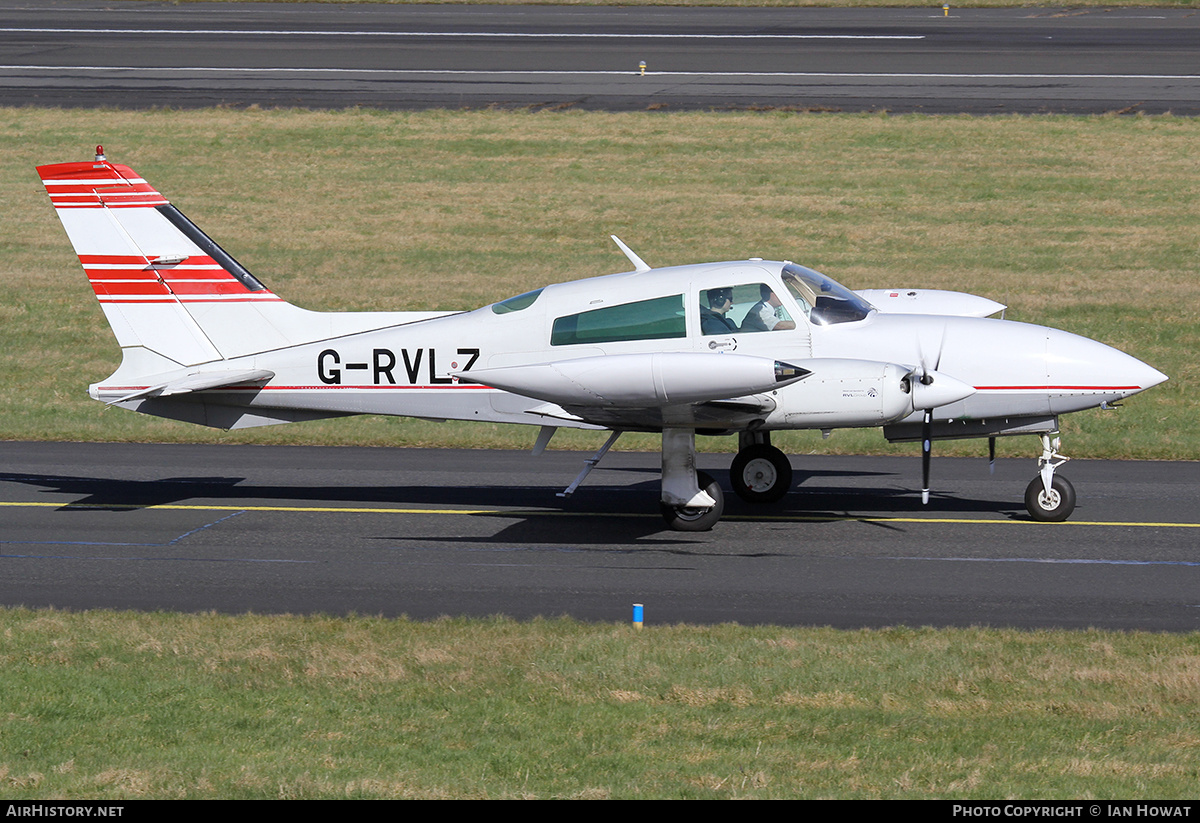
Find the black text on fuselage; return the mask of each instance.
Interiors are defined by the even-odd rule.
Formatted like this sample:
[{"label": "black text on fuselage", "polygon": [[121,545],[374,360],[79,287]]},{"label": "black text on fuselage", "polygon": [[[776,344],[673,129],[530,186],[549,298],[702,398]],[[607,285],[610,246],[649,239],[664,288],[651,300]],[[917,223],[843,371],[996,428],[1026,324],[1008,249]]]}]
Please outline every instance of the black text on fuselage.
[{"label": "black text on fuselage", "polygon": [[[451,376],[438,374],[436,348],[401,349],[398,354],[390,348],[374,348],[366,360],[346,361],[337,349],[324,349],[316,358],[316,369],[319,380],[325,385],[340,385],[357,382],[353,378],[353,373],[362,372],[367,379],[362,382],[372,385],[416,385],[447,385],[455,382]],[[480,348],[458,348],[454,359],[448,364],[451,371],[468,371],[480,356]]]}]

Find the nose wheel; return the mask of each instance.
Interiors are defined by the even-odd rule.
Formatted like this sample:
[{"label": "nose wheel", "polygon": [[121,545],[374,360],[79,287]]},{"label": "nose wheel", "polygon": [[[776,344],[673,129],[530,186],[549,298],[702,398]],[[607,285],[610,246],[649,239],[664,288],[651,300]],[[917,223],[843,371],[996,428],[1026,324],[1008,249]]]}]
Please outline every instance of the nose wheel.
[{"label": "nose wheel", "polygon": [[1055,470],[1070,459],[1059,454],[1060,439],[1057,431],[1040,435],[1042,446],[1042,454],[1039,458],[1039,474],[1031,481],[1026,490],[1025,499],[1026,508],[1032,519],[1043,522],[1064,522],[1072,513],[1076,504],[1076,493],[1071,483],[1064,477],[1056,476]]},{"label": "nose wheel", "polygon": [[1071,483],[1064,477],[1054,477],[1049,491],[1045,489],[1041,476],[1033,478],[1026,490],[1025,501],[1028,512],[1034,520],[1045,522],[1058,522],[1065,521],[1073,511],[1076,503],[1076,493]]},{"label": "nose wheel", "polygon": [[742,499],[751,503],[770,503],[778,501],[790,490],[792,482],[792,468],[786,455],[780,449],[764,443],[756,443],[741,449],[734,458],[730,470],[730,480],[735,493]]}]

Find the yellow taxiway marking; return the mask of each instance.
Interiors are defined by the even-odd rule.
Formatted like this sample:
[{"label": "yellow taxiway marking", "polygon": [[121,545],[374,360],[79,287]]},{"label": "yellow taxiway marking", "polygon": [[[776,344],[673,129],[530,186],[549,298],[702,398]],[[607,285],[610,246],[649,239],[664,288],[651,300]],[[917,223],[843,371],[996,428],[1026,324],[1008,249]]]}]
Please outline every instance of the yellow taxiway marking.
[{"label": "yellow taxiway marking", "polygon": [[[100,504],[0,501],[0,507],[20,508],[93,509],[100,510],[129,509],[262,512],[380,514],[389,515],[448,515],[547,516],[597,516],[598,513],[570,512],[536,509],[451,509],[309,506],[253,506],[205,504]],[[994,525],[1076,526],[1159,528],[1200,528],[1200,523],[1178,522],[1101,521],[1071,520],[1058,523],[1046,523],[1030,520],[1002,519],[849,515],[728,515],[723,519],[754,522],[839,522],[953,524]],[[658,517],[654,514],[627,513],[618,516],[643,517]]]},{"label": "yellow taxiway marking", "polygon": [[1092,521],[1072,520],[1057,522],[1046,522],[1030,520],[1003,519],[882,516],[856,515],[800,515],[762,516],[726,515],[723,519],[727,520],[797,522],[820,522],[843,521],[874,523],[972,524],[977,525],[1075,526],[1169,527],[1176,528],[1200,528],[1200,523],[1144,522],[1128,521]]},{"label": "yellow taxiway marking", "polygon": [[28,502],[14,502],[0,501],[0,507],[38,507],[106,510],[121,509],[135,510],[140,509],[167,510],[293,512],[326,513],[416,514],[475,514],[540,513],[536,511],[527,511],[492,509],[415,509],[352,507],[253,506],[202,504],[107,504]]}]

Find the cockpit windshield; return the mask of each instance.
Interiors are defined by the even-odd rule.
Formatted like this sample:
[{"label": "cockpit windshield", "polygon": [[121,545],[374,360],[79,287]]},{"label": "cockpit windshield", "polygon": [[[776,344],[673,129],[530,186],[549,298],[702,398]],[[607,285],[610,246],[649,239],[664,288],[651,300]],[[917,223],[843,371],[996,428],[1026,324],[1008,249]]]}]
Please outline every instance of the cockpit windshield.
[{"label": "cockpit windshield", "polygon": [[782,270],[783,282],[813,324],[823,326],[862,320],[873,310],[873,306],[864,299],[832,279],[816,271],[794,263],[787,263]]}]

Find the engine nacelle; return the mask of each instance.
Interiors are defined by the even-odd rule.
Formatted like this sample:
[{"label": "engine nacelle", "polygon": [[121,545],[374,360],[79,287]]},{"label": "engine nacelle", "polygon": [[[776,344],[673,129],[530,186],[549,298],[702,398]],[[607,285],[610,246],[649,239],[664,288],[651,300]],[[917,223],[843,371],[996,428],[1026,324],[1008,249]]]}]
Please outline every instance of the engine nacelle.
[{"label": "engine nacelle", "polygon": [[874,427],[902,419],[916,410],[946,405],[972,395],[976,389],[935,370],[926,373],[929,383],[922,383],[920,374],[898,364],[873,361],[829,358],[819,358],[800,361],[812,374],[801,383],[778,393],[776,410],[768,421],[768,425],[790,428]]}]

